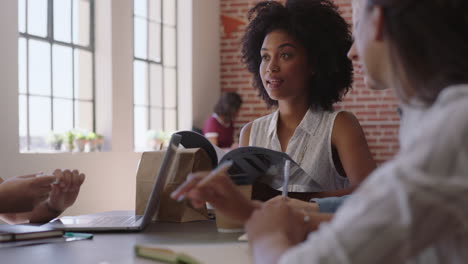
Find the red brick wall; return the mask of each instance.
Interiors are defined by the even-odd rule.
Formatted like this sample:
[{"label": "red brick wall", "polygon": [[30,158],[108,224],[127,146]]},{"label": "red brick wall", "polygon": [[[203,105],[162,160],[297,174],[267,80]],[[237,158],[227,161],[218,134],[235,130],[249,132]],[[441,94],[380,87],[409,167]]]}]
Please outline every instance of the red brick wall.
[{"label": "red brick wall", "polygon": [[[231,91],[238,92],[242,97],[244,102],[238,119],[235,124],[238,134],[241,127],[247,123],[270,112],[263,101],[257,95],[257,91],[251,87],[251,76],[240,61],[241,56],[240,49],[240,40],[247,22],[246,15],[248,11],[258,0],[221,0],[222,35],[221,40],[221,88],[223,92]],[[398,137],[399,119],[396,111],[397,103],[392,90],[380,91],[373,91],[365,87],[361,74],[356,74],[353,89],[347,94],[342,102],[336,105],[336,109],[342,109],[355,113],[364,129],[369,146],[374,157],[379,164],[391,158],[398,149]],[[351,23],[352,12],[351,7],[351,0],[334,0],[346,20]]]}]

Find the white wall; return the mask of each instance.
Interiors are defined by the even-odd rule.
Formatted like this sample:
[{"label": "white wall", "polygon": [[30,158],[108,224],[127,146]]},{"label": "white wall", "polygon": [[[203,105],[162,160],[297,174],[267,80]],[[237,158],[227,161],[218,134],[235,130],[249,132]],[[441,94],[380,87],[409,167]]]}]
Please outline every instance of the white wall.
[{"label": "white wall", "polygon": [[[111,210],[134,210],[135,190],[135,172],[140,154],[133,152],[132,57],[132,29],[132,0],[96,0],[96,72],[97,130],[105,135],[106,139],[112,139],[111,151],[99,153],[27,154],[18,153],[18,80],[17,42],[18,38],[17,25],[17,0],[2,0],[0,6],[0,65],[0,177],[7,178],[39,171],[50,172],[57,167],[62,168],[77,168],[86,173],[87,178],[82,187],[80,195],[75,205],[67,210],[66,214],[80,214]],[[190,129],[192,121],[199,126],[210,112],[219,95],[219,0],[179,0],[179,6],[185,15],[179,15],[179,90],[180,124],[182,129]],[[192,30],[186,30],[190,26]]]},{"label": "white wall", "polygon": [[193,25],[192,29],[193,39],[193,91],[193,121],[194,125],[201,128],[205,119],[212,114],[213,108],[220,95],[220,4],[219,0],[193,0]]}]

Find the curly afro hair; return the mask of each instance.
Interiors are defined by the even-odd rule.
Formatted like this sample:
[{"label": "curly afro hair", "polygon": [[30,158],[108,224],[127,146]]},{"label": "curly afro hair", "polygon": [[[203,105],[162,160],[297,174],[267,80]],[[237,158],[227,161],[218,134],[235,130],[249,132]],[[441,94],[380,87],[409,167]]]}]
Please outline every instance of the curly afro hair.
[{"label": "curly afro hair", "polygon": [[325,110],[332,110],[334,103],[339,102],[351,87],[353,77],[352,62],[347,58],[347,54],[352,44],[352,38],[349,26],[339,13],[337,7],[329,0],[288,0],[285,5],[274,1],[264,1],[257,4],[249,11],[248,16],[249,24],[242,39],[242,60],[253,75],[253,85],[259,92],[259,96],[264,99],[269,107],[275,106],[279,103],[269,97],[261,79],[259,67],[261,63],[260,50],[266,35],[276,30],[284,30],[305,47],[308,62],[315,70],[309,86],[310,92],[309,102],[311,107],[320,107]]}]

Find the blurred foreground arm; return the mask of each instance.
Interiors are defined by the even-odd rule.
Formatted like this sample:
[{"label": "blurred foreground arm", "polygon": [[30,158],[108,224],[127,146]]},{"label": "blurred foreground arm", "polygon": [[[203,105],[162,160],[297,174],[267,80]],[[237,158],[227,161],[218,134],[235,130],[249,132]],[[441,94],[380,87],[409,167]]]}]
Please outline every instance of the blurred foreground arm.
[{"label": "blurred foreground arm", "polygon": [[240,191],[229,177],[227,171],[231,164],[224,164],[210,172],[199,172],[191,174],[188,176],[186,181],[176,190],[171,195],[171,197],[176,200],[189,199],[194,207],[199,208],[205,206],[205,202],[209,202],[212,206],[225,215],[242,222],[245,222],[250,216],[254,209],[259,208],[259,203],[246,198]]}]

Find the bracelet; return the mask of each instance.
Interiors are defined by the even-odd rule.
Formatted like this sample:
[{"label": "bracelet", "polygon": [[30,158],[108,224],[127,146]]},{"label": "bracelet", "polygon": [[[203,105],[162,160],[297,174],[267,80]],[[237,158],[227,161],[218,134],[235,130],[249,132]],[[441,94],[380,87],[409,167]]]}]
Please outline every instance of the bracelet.
[{"label": "bracelet", "polygon": [[56,214],[60,214],[64,211],[61,210],[58,210],[54,208],[52,208],[49,202],[50,201],[46,201],[46,206],[49,212]]}]

